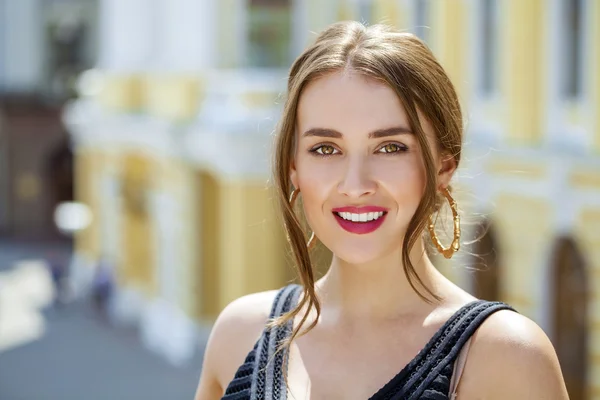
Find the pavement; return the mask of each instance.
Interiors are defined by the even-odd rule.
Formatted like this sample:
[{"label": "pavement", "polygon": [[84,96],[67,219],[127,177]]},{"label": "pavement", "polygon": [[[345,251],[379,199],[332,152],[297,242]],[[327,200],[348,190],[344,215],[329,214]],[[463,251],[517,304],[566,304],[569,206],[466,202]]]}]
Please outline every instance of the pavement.
[{"label": "pavement", "polygon": [[[202,356],[201,351],[185,366],[175,367],[159,356],[146,349],[140,341],[138,332],[133,328],[117,327],[110,324],[97,313],[89,301],[82,300],[67,305],[50,307],[43,312],[45,320],[45,332],[39,339],[0,353],[0,400],[114,400],[193,399],[200,372]],[[0,272],[6,265],[24,259],[31,259],[57,249],[68,252],[70,248],[63,246],[50,246],[7,244],[0,244]]]},{"label": "pavement", "polygon": [[12,241],[4,239],[0,241],[0,271],[5,271],[11,269],[16,262],[29,259],[44,259],[50,256],[67,260],[72,250],[72,244],[66,241],[49,242],[33,242],[31,243],[19,241]]}]

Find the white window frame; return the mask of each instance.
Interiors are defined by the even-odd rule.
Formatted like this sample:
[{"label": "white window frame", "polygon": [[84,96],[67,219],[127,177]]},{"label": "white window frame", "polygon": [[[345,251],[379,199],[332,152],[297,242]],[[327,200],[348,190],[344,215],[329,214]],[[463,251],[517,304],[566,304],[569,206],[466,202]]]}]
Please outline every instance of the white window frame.
[{"label": "white window frame", "polygon": [[[471,79],[468,111],[469,133],[477,141],[495,145],[501,142],[505,135],[506,128],[503,124],[501,116],[506,110],[505,97],[502,92],[503,54],[503,46],[502,24],[505,12],[502,6],[503,0],[497,0],[496,24],[499,28],[497,34],[496,54],[493,56],[494,62],[498,65],[495,88],[493,92],[483,93],[480,86],[482,79],[484,64],[481,51],[483,36],[481,31],[483,12],[483,3],[479,0],[468,0],[470,5],[468,18],[469,30],[469,37],[471,41],[468,52],[468,68]],[[490,109],[494,109],[498,114],[498,118],[491,118],[487,115]]]},{"label": "white window frame", "polygon": [[500,69],[502,66],[500,63],[500,49],[501,37],[500,24],[501,0],[492,0],[496,9],[495,20],[496,33],[495,54],[492,54],[492,58],[491,62],[497,66],[496,73],[492,78],[495,82],[492,82],[492,91],[484,92],[481,85],[485,74],[485,66],[483,54],[483,48],[485,44],[483,42],[483,33],[480,28],[483,26],[483,20],[484,14],[483,4],[485,0],[479,0],[474,5],[474,13],[476,17],[476,25],[477,34],[473,36],[474,44],[474,48],[477,53],[475,61],[477,65],[474,71],[475,89],[479,95],[484,98],[493,98],[498,95],[500,88]]},{"label": "white window frame", "polygon": [[[549,10],[546,37],[548,50],[546,63],[548,67],[547,82],[548,91],[545,127],[546,131],[546,144],[551,148],[559,148],[563,151],[579,154],[586,153],[593,143],[593,123],[594,111],[592,105],[590,89],[591,63],[585,61],[584,54],[590,43],[592,32],[591,20],[592,16],[590,12],[592,0],[579,0],[582,8],[580,15],[581,21],[581,47],[579,65],[580,92],[578,97],[565,97],[563,90],[565,70],[562,60],[564,52],[565,40],[564,29],[567,29],[563,8],[565,0],[549,0]],[[579,121],[569,121],[569,112],[574,112],[580,115]]]}]

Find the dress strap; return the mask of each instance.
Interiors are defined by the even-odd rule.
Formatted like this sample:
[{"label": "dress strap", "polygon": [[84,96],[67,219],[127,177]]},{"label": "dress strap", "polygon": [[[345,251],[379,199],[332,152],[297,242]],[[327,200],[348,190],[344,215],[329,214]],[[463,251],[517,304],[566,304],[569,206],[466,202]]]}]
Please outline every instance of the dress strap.
[{"label": "dress strap", "polygon": [[290,284],[280,289],[275,298],[273,302],[269,318],[272,319],[279,317],[290,311],[297,302],[297,298],[300,293],[301,285],[294,284]]},{"label": "dress strap", "polygon": [[[281,343],[291,334],[293,327],[293,321],[288,321],[285,325],[271,328],[266,327],[256,346],[256,363],[253,375],[250,400],[281,400],[286,398],[287,394],[287,388],[283,376],[283,372],[285,368],[284,361],[284,353],[281,351],[277,351]],[[277,294],[273,303],[269,318],[272,320],[283,315],[288,312],[297,304],[298,298],[301,292],[301,286],[295,284],[291,284],[281,289]]]}]

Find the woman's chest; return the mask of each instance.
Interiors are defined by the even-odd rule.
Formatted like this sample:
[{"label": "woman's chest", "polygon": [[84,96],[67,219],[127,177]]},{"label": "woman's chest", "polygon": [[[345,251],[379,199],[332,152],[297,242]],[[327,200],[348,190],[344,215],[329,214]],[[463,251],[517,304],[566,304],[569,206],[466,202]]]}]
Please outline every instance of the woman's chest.
[{"label": "woman's chest", "polygon": [[287,375],[289,392],[288,399],[303,400],[367,400],[400,373],[417,355],[423,344],[418,340],[403,340],[398,337],[381,337],[377,339],[373,338],[339,338],[335,340],[321,340],[317,338],[300,339],[291,349]]}]

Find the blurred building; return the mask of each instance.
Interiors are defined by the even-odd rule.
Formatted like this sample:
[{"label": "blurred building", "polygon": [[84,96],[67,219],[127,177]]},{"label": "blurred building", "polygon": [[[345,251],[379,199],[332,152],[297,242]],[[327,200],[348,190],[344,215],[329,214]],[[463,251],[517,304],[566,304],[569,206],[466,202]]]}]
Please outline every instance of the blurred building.
[{"label": "blurred building", "polygon": [[19,240],[43,240],[64,238],[57,230],[53,221],[53,213],[57,204],[73,199],[72,176],[72,157],[69,136],[62,122],[62,106],[66,100],[74,96],[74,82],[81,71],[88,69],[95,64],[96,0],[66,0],[56,1],[26,0],[20,1],[0,0],[0,235]]},{"label": "blurred building", "polygon": [[209,324],[228,302],[246,293],[279,287],[293,277],[280,222],[274,212],[274,198],[269,186],[272,132],[281,110],[287,67],[316,33],[335,20],[357,19],[370,23],[383,21],[415,33],[427,42],[447,70],[460,93],[467,118],[463,165],[458,177],[459,199],[465,219],[475,219],[475,226],[464,228],[467,237],[486,232],[473,249],[480,257],[463,257],[440,265],[453,280],[482,298],[505,300],[545,328],[557,348],[572,399],[600,398],[600,213],[600,2],[592,0],[488,0],[468,1],[376,0],[129,0],[99,0],[97,69],[85,73],[79,81],[80,98],[66,108],[65,119],[75,146],[75,198],[91,207],[95,222],[76,236],[76,253],[91,264],[105,258],[113,262],[120,289],[116,308],[120,314],[140,323],[149,343],[158,350],[182,358],[191,347],[179,338],[193,338],[193,330]]}]

